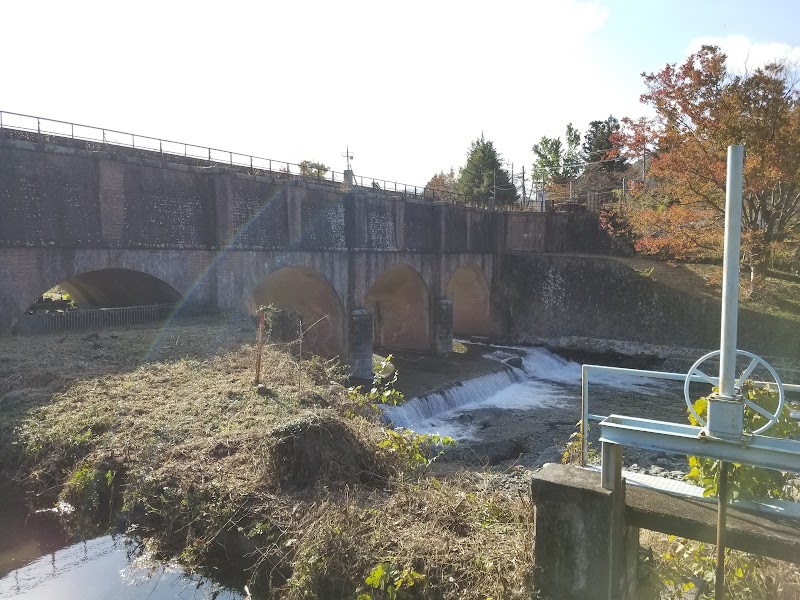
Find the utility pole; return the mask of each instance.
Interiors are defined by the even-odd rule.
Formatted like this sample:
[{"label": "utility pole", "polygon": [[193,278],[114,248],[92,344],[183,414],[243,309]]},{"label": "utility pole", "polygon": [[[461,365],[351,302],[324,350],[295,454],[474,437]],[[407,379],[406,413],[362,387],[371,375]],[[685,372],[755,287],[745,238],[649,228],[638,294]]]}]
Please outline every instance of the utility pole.
[{"label": "utility pole", "polygon": [[497,198],[496,197],[497,190],[496,181],[496,167],[493,172],[493,190],[492,201],[490,205],[490,207],[493,211],[495,209],[496,205]]},{"label": "utility pole", "polygon": [[522,199],[523,203],[525,202],[526,198],[525,177],[525,168],[523,164],[522,171]]},{"label": "utility pole", "polygon": [[642,170],[642,181],[643,187],[645,183],[646,171],[646,148],[647,147],[643,148]]}]

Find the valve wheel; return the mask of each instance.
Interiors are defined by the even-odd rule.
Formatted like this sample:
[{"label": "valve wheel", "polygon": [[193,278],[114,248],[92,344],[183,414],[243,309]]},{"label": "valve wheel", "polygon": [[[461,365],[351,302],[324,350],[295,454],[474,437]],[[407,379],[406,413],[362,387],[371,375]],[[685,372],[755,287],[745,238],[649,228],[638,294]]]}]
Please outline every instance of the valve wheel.
[{"label": "valve wheel", "polygon": [[[741,389],[741,385],[746,381],[757,367],[762,366],[768,370],[775,382],[779,397],[776,411],[772,413],[751,400],[743,398],[744,405],[767,419],[767,423],[751,433],[760,434],[774,425],[778,420],[784,406],[785,396],[781,380],[774,368],[761,357],[743,350],[736,350],[737,358],[743,356],[750,359],[749,365],[735,381],[734,387],[737,392]],[[713,377],[702,371],[700,367],[705,361],[717,357],[722,353],[719,349],[705,355],[698,359],[690,369],[685,380],[684,389],[684,396],[688,409],[694,417],[703,427],[706,423],[695,410],[689,392],[690,382],[705,382],[719,388],[719,377]]]}]

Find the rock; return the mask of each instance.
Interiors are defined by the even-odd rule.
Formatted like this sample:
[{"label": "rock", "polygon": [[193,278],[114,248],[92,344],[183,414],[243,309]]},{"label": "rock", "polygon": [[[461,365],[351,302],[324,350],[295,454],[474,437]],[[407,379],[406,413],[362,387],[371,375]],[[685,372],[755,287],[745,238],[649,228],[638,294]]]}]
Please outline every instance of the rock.
[{"label": "rock", "polygon": [[502,362],[510,366],[515,368],[522,369],[523,365],[522,357],[517,356],[513,356],[503,360]]},{"label": "rock", "polygon": [[653,475],[661,476],[662,474],[667,472],[667,470],[661,467],[654,465],[649,468],[649,473]]},{"label": "rock", "polygon": [[673,467],[672,463],[666,458],[664,457],[660,457],[655,460],[655,465],[664,469],[671,470]]},{"label": "rock", "polygon": [[551,446],[542,451],[536,461],[533,463],[532,468],[536,469],[547,463],[561,463],[563,452],[563,448],[556,446]]}]

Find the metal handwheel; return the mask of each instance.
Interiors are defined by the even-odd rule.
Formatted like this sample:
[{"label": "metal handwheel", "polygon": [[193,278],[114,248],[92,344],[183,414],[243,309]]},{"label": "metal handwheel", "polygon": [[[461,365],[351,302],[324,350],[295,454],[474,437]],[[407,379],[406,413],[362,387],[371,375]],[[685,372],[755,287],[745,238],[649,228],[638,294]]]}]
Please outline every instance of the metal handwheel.
[{"label": "metal handwheel", "polygon": [[[748,379],[758,366],[763,366],[768,370],[775,382],[779,397],[777,407],[774,414],[748,399],[742,398],[744,405],[767,419],[767,423],[751,433],[760,434],[768,429],[777,422],[784,406],[785,398],[783,386],[779,376],[772,366],[759,356],[743,350],[736,350],[737,357],[742,356],[752,359],[748,366],[737,379],[735,383],[735,390],[738,395],[744,381]],[[701,364],[710,359],[718,356],[722,353],[718,350],[706,354],[696,361],[689,371],[684,384],[684,396],[687,406],[694,417],[704,427],[706,423],[695,410],[689,392],[689,388],[693,377],[698,377],[715,387],[719,387],[719,378],[710,376],[700,369]]]}]

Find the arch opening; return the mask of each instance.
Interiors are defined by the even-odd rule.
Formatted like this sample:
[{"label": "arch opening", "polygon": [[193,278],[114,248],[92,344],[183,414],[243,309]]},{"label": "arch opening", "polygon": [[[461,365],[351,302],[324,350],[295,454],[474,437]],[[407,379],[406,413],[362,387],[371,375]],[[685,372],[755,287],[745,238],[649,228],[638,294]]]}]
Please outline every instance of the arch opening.
[{"label": "arch opening", "polygon": [[35,299],[12,324],[12,331],[23,334],[123,326],[165,319],[174,313],[176,304],[180,304],[183,299],[181,294],[167,283],[149,274],[127,269],[112,268],[85,272],[64,279]]},{"label": "arch opening", "polygon": [[182,298],[181,294],[168,284],[153,276],[142,272],[126,269],[101,269],[80,274],[67,278],[45,292],[31,304],[26,312],[33,313],[54,309],[61,310],[95,308],[112,308],[166,304],[175,304],[181,302]]},{"label": "arch opening", "polygon": [[379,347],[403,349],[426,352],[431,348],[429,319],[429,293],[426,285],[421,276],[413,268],[403,265],[395,265],[385,270],[372,285],[366,298],[366,306],[373,312],[374,334],[374,346]]},{"label": "arch opening", "polygon": [[488,284],[482,270],[475,265],[467,263],[461,266],[452,274],[447,286],[447,295],[453,302],[453,334],[458,335],[470,336],[468,335],[487,336],[490,332],[490,292]]},{"label": "arch opening", "polygon": [[[314,353],[327,357],[344,356],[343,325],[344,321],[342,305],[336,291],[326,279],[311,269],[300,267],[283,267],[270,274],[254,288],[247,300],[247,310],[252,315],[256,315],[260,306],[272,305],[288,313],[293,312],[299,315],[304,333],[303,340]],[[300,322],[293,326],[299,328]]]}]

